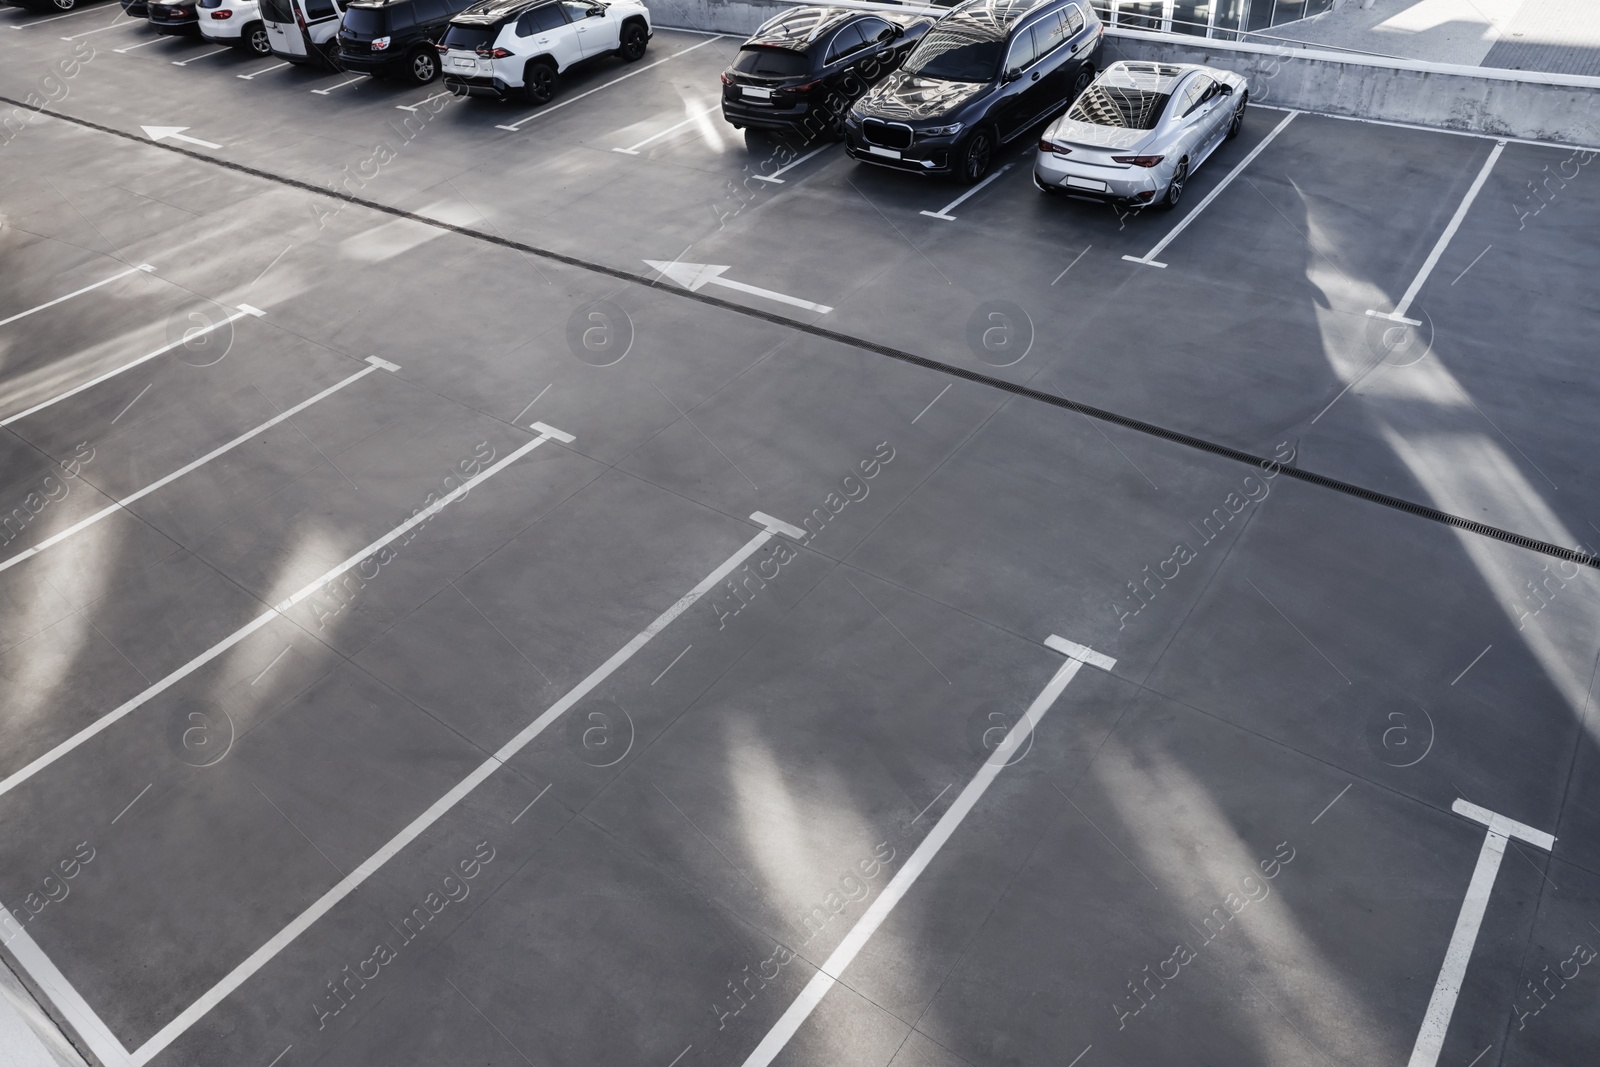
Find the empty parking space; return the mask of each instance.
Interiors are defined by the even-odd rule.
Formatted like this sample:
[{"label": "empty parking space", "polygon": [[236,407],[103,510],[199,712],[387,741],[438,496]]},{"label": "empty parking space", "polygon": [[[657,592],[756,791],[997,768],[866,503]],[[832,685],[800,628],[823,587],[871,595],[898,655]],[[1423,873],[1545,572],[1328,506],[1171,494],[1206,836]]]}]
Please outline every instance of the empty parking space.
[{"label": "empty parking space", "polygon": [[721,119],[719,77],[740,39],[660,29],[639,64],[608,58],[571,73],[550,105],[503,104],[160,37],[104,4],[60,19],[0,11],[0,93],[22,101],[52,64],[78,53],[46,115],[8,131],[0,268],[0,860],[3,951],[105,1064],[523,1062],[545,1064],[1144,1064],[1174,1057],[1243,1064],[1577,1062],[1595,1035],[1581,996],[1592,954],[1595,592],[1590,568],[1386,504],[1407,501],[1563,545],[1600,536],[1582,455],[1591,295],[1582,233],[1595,214],[1585,153],[1253,108],[1168,214],[1043,195],[1033,184],[1034,135],[1006,146],[990,179],[970,188],[853,163],[839,147],[748,139]]}]

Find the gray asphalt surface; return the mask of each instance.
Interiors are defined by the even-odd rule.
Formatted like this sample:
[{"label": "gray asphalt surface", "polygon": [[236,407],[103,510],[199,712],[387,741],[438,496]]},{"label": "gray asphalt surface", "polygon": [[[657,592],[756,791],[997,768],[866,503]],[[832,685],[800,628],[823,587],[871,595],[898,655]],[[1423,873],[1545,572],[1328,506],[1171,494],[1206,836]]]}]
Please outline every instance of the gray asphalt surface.
[{"label": "gray asphalt surface", "polygon": [[[642,64],[599,60],[542,110],[429,97],[440,90],[290,68],[151,33],[103,4],[55,21],[0,8],[0,97],[50,96],[53,113],[11,122],[1,152],[0,326],[0,759],[0,901],[133,1064],[745,1064],[836,952],[842,964],[770,1063],[829,1065],[1404,1064],[1418,1040],[1487,831],[1451,808],[1462,800],[1556,837],[1554,849],[1508,841],[1437,1063],[1576,1065],[1598,1044],[1600,775],[1592,700],[1600,617],[1594,569],[1002,388],[1020,385],[1517,535],[1589,552],[1600,538],[1592,463],[1595,178],[1571,150],[1251,109],[1243,132],[1200,171],[1175,215],[1129,215],[1036,192],[1026,145],[977,193],[858,166],[835,145],[783,172],[710,110],[735,40],[661,29]],[[1039,702],[1069,658],[1043,643],[1054,634],[1109,658]],[[691,294],[645,261],[725,267]],[[146,138],[143,126],[178,127],[219,149]],[[1421,274],[1407,324],[1384,319]],[[344,185],[375,208],[295,185]]]}]

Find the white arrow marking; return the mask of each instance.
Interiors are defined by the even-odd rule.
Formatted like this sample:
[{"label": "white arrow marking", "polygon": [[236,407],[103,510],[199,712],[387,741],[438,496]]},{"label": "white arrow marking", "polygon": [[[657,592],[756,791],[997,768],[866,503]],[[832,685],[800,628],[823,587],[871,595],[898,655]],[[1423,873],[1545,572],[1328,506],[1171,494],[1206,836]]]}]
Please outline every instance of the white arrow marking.
[{"label": "white arrow marking", "polygon": [[825,314],[833,311],[831,307],[803,300],[795,297],[720,277],[730,266],[644,260],[656,272],[693,292],[708,284],[715,284],[737,291]]},{"label": "white arrow marking", "polygon": [[159,127],[141,126],[145,133],[154,141],[169,139],[181,141],[216,150],[223,149],[221,145],[188,136],[183,133],[188,127]]}]

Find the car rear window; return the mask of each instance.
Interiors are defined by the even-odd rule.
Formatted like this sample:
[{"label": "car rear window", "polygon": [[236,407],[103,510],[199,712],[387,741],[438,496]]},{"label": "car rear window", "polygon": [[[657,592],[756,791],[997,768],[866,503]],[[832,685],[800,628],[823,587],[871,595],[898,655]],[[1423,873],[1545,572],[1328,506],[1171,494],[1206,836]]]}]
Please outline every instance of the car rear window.
[{"label": "car rear window", "polygon": [[387,11],[382,8],[352,6],[345,11],[342,21],[342,27],[356,34],[378,36],[385,33],[388,25]]},{"label": "car rear window", "polygon": [[487,48],[491,46],[498,35],[499,27],[451,24],[442,42],[445,47],[469,51],[476,51],[480,48]]},{"label": "car rear window", "polygon": [[1081,94],[1066,114],[1069,119],[1104,126],[1143,130],[1153,129],[1171,94],[1159,91],[1112,85],[1093,84]]},{"label": "car rear window", "polygon": [[805,75],[809,69],[809,62],[806,54],[767,46],[748,46],[741,49],[733,64],[733,69],[738,72],[753,75],[783,77]]},{"label": "car rear window", "polygon": [[930,78],[965,82],[986,83],[997,77],[1002,53],[1002,42],[991,38],[979,38],[948,31],[934,31],[928,33],[907,58],[903,68],[910,73]]}]

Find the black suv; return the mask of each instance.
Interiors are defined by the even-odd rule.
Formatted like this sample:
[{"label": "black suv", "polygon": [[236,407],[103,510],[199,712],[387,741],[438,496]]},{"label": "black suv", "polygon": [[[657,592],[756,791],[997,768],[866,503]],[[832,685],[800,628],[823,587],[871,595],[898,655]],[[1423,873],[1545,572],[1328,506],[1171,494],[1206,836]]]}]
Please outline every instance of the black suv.
[{"label": "black suv", "polygon": [[923,174],[948,174],[967,184],[976,183],[989,172],[999,146],[1023,136],[1029,129],[1061,112],[1093,79],[1104,29],[1087,0],[968,0],[954,8],[925,35],[898,71],[864,96],[848,114],[845,125],[847,153],[855,159]]},{"label": "black suv", "polygon": [[200,35],[197,5],[193,0],[184,0],[184,2],[168,3],[147,2],[147,19],[160,33],[171,35]]},{"label": "black suv", "polygon": [[472,0],[355,0],[345,8],[338,33],[338,57],[341,65],[348,70],[378,75],[396,75],[417,84],[428,84],[439,75],[439,57],[436,44],[447,29],[451,18],[466,7]]},{"label": "black suv", "polygon": [[891,16],[822,7],[805,7],[789,10],[762,25],[742,46],[731,67],[721,75],[723,118],[736,128],[797,132],[805,139],[842,136],[844,117],[851,103],[897,67],[934,22],[928,17]]}]

